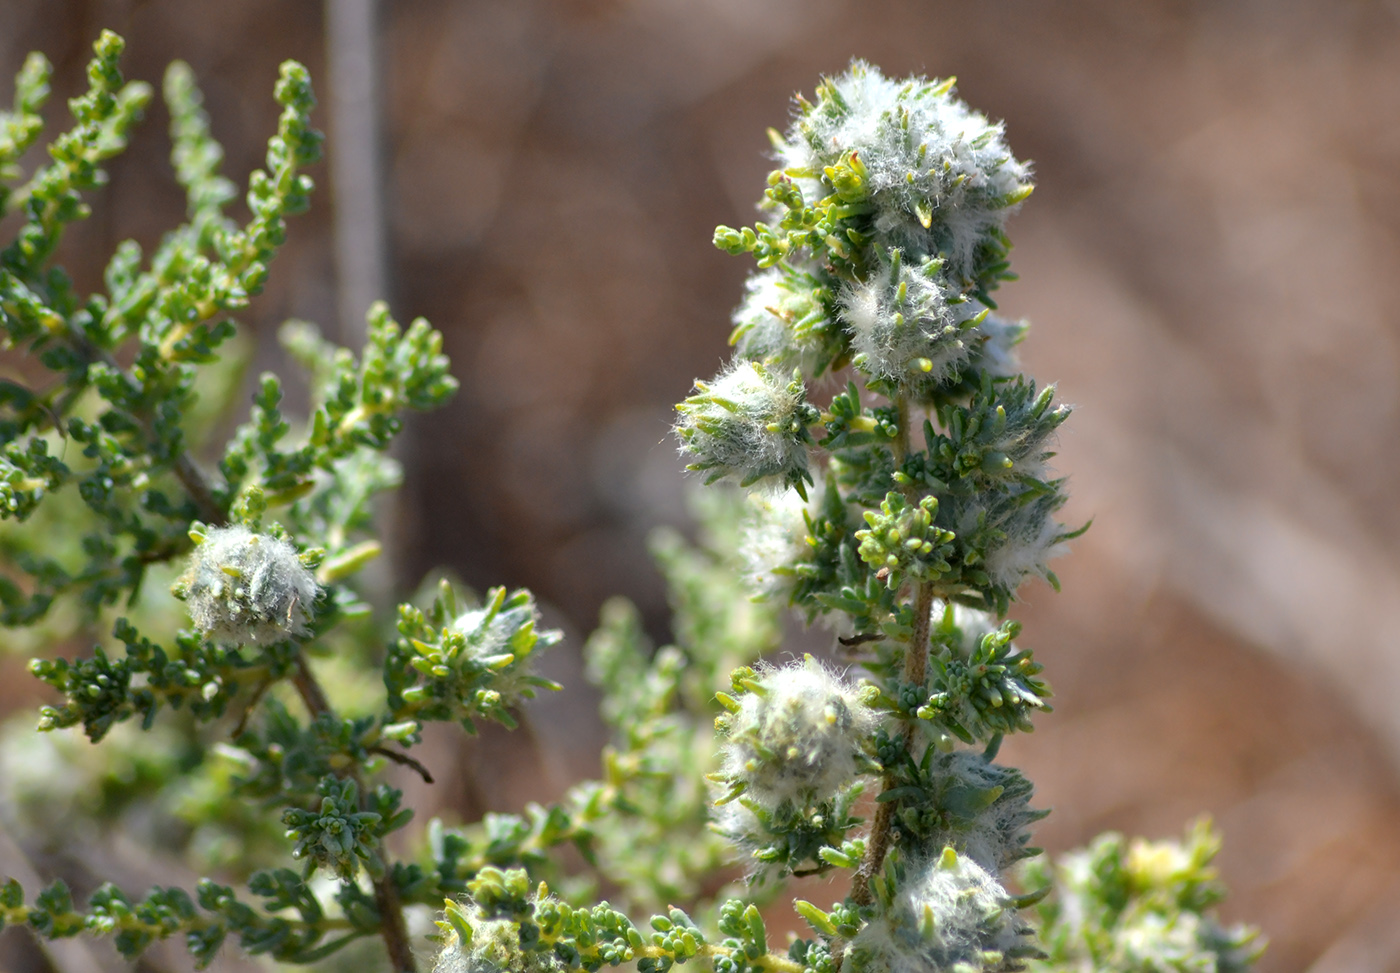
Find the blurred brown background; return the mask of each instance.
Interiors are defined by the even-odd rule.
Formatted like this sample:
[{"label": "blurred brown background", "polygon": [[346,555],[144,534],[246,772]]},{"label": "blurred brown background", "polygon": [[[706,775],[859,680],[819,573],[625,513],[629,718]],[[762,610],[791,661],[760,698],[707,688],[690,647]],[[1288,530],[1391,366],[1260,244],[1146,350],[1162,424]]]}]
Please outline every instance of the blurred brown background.
[{"label": "blurred brown background", "polygon": [[[390,290],[399,319],[425,314],[444,333],[463,390],[449,407],[410,430],[399,558],[405,579],[444,563],[473,585],[528,584],[553,607],[574,652],[606,595],[628,593],[664,637],[665,597],[644,549],[648,529],[685,520],[682,479],[667,433],[673,403],[726,357],[727,317],[749,265],[710,248],[713,224],[749,222],[767,168],[765,127],[784,123],[789,97],[859,55],[895,74],[957,75],[962,97],[1007,125],[1011,146],[1036,163],[1038,190],[1011,226],[1020,281],[999,294],[1005,310],[1034,322],[1023,359],[1080,408],[1064,434],[1059,468],[1074,478],[1073,518],[1096,524],[1059,567],[1064,594],[1036,587],[1017,611],[1058,692],[1057,710],[1033,737],[1007,746],[1056,810],[1038,836],[1053,851],[1110,828],[1163,837],[1205,810],[1225,829],[1226,915],[1259,923],[1273,941],[1265,971],[1400,970],[1400,705],[1400,448],[1400,3],[1395,0],[1174,0],[1017,3],[1010,0],[399,0],[379,12]],[[323,6],[311,0],[0,0],[0,77],[11,78],[26,50],[43,49],[56,62],[58,95],[74,94],[95,34],[106,25],[128,37],[127,74],[152,80],[177,56],[194,65],[235,180],[256,166],[276,116],[268,93],[280,59],[303,59],[328,95]],[[64,257],[90,288],[114,242],[131,236],[148,245],[179,219],[182,202],[165,161],[164,110],[157,106],[86,223],[72,233]],[[333,228],[338,211],[324,166],[312,213],[297,220],[269,287],[244,319],[267,338],[256,367],[281,367],[270,333],[287,316],[338,320]],[[596,722],[551,759],[559,784],[595,771]],[[475,803],[506,808],[522,798],[479,746]],[[577,663],[556,662],[576,686]]]}]

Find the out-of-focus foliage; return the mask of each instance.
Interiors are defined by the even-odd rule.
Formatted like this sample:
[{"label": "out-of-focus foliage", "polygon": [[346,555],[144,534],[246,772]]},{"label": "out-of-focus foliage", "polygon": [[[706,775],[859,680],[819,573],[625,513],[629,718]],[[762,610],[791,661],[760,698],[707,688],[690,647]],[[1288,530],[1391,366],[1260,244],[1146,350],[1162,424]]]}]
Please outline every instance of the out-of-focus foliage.
[{"label": "out-of-focus foliage", "polygon": [[1111,832],[1100,836],[1086,849],[1066,856],[1052,868],[1040,861],[1028,866],[1025,880],[1035,888],[1054,882],[1056,892],[1038,907],[1048,958],[1033,965],[1037,971],[1101,970],[1128,973],[1173,973],[1202,970],[1230,973],[1249,969],[1264,949],[1256,931],[1242,925],[1224,926],[1214,917],[1212,907],[1225,896],[1212,862],[1220,848],[1220,838],[1203,819],[1189,828],[1182,842],[1129,840]]}]

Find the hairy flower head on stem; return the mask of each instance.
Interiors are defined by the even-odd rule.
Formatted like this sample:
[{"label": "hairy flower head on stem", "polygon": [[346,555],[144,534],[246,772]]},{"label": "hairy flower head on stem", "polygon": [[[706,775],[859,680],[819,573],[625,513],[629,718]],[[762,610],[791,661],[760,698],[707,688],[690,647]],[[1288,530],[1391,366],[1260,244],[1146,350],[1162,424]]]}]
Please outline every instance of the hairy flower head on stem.
[{"label": "hairy flower head on stem", "polygon": [[300,554],[287,540],[267,533],[256,533],[241,524],[227,527],[194,528],[190,534],[197,542],[186,570],[173,589],[186,603],[195,627],[205,636],[219,643],[261,645],[306,634],[319,589],[312,571],[316,557]]},{"label": "hairy flower head on stem", "polygon": [[696,391],[678,406],[679,417],[674,429],[684,453],[694,458],[688,469],[707,474],[707,481],[732,480],[745,487],[768,479],[803,490],[811,478],[808,469],[808,426],[817,423],[820,413],[806,401],[806,391],[799,374],[785,381],[779,373],[759,363],[735,360],[712,383],[696,382]]},{"label": "hairy flower head on stem", "polygon": [[987,973],[1024,968],[1018,960],[1037,955],[1031,928],[1019,917],[1014,900],[994,877],[975,862],[948,847],[929,861],[892,862],[876,880],[877,913],[850,942],[845,956],[851,973],[926,973],[930,970]]},{"label": "hairy flower head on stem", "polygon": [[734,670],[733,681],[739,698],[723,694],[720,701],[730,711],[716,722],[726,737],[721,770],[715,777],[730,788],[725,801],[743,795],[765,807],[775,809],[786,803],[799,807],[830,800],[869,765],[864,754],[878,717],[868,703],[867,692],[851,686],[810,657],[780,668]]}]

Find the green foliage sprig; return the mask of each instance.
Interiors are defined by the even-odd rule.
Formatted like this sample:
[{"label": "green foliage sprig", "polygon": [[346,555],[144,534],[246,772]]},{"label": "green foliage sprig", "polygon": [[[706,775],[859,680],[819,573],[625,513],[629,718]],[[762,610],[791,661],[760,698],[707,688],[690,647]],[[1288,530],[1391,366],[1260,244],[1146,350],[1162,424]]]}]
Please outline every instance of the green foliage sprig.
[{"label": "green foliage sprig", "polygon": [[[133,716],[149,729],[167,707],[208,725],[236,715],[230,747],[243,771],[222,778],[229,799],[260,805],[285,824],[285,853],[305,867],[255,869],[247,879],[255,904],[208,880],[194,894],[159,888],[141,900],[106,886],[78,910],[60,883],[27,904],[16,882],[5,886],[3,919],[54,937],[89,931],[112,934],[123,955],[134,956],[153,940],[181,934],[202,966],[231,935],[248,951],[311,963],[362,936],[382,936],[395,970],[414,968],[400,903],[458,890],[458,876],[394,860],[383,841],[411,819],[398,791],[372,779],[389,760],[425,769],[403,750],[418,738],[399,697],[381,699],[377,715],[339,717],[309,663],[309,655],[368,611],[349,581],[380,550],[371,533],[371,497],[398,482],[397,466],[384,455],[407,409],[433,409],[456,389],[437,333],[421,319],[403,331],[382,304],[372,309],[364,355],[330,347],[306,324],[285,331],[288,348],[311,367],[312,412],[301,436],[280,412],[281,382],[263,375],[250,419],[234,433],[212,476],[190,450],[204,432],[190,423],[202,374],[216,367],[236,328],[228,317],[260,293],[291,216],[306,209],[313,186],[303,169],[318,160],[322,138],[309,121],[315,102],[304,67],[284,63],[273,94],[282,111],[262,169],[250,176],[245,199],[252,217],[240,226],[223,213],[234,197],[189,67],[173,64],[162,87],[171,118],[172,163],[187,198],[187,220],[147,256],[131,240],[119,246],[104,275],[105,290],[84,298],[51,259],[67,225],[88,215],[84,194],[105,181],[99,164],[124,148],[152,90],[120,76],[121,39],[107,31],[96,43],[87,93],[70,103],[76,126],[50,143],[51,162],[0,197],[5,211],[21,214],[15,240],[0,253],[0,321],[6,344],[41,366],[4,385],[2,516],[21,523],[54,506],[76,544],[45,542],[15,526],[3,535],[8,562],[0,593],[6,625],[45,624],[50,613],[76,611],[96,625],[118,604],[129,613],[109,623],[118,648],[99,645],[88,658],[34,660],[31,671],[62,693],[63,703],[43,708],[41,730],[81,725],[95,743]],[[17,79],[16,111],[3,117],[0,175],[13,182],[24,150],[39,138],[50,67],[35,54]],[[145,630],[134,619],[153,596],[145,581],[190,558],[173,592],[189,604],[192,627]],[[475,676],[481,696],[515,702],[532,678],[500,665]],[[339,879],[334,902],[323,902],[307,883],[316,867]],[[200,738],[206,748],[218,738],[212,725]]]}]

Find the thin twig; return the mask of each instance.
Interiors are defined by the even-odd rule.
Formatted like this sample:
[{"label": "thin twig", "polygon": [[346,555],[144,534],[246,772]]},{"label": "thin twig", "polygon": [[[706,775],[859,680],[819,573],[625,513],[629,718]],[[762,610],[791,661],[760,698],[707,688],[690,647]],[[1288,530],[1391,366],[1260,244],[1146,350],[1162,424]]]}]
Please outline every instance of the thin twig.
[{"label": "thin twig", "polygon": [[293,683],[313,719],[317,718],[325,714],[332,714],[332,710],[322,688],[309,668],[304,655],[299,652],[296,661],[296,670],[292,677]]},{"label": "thin twig", "polygon": [[381,936],[385,943],[394,973],[416,973],[417,966],[411,947],[397,888],[394,883],[391,869],[386,868],[384,876],[374,882],[375,901],[381,920]]},{"label": "thin twig", "polygon": [[387,757],[392,761],[402,765],[410,767],[420,774],[425,783],[432,784],[436,782],[427,767],[415,758],[405,753],[397,751],[381,746],[370,746],[367,751]]},{"label": "thin twig", "polygon": [[236,740],[241,736],[246,728],[249,719],[254,708],[274,681],[270,675],[258,685],[245,707],[231,735],[231,739]]}]

